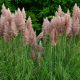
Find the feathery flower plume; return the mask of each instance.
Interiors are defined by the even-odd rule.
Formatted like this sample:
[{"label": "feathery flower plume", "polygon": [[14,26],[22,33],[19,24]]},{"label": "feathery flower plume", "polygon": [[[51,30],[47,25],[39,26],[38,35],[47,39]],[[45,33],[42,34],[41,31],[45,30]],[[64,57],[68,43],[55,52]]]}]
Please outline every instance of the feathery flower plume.
[{"label": "feathery flower plume", "polygon": [[22,14],[24,18],[25,19],[26,19],[26,15],[25,10],[26,9],[22,8]]},{"label": "feathery flower plume", "polygon": [[11,14],[10,9],[8,7],[8,12],[10,16]]},{"label": "feathery flower plume", "polygon": [[11,19],[11,27],[10,25],[11,30],[10,30],[13,38],[13,36],[16,36],[18,35],[18,31],[15,21],[14,17],[15,18],[14,14],[12,14]]},{"label": "feathery flower plume", "polygon": [[27,29],[33,32],[32,23],[30,15],[27,20],[26,25]]},{"label": "feathery flower plume", "polygon": [[4,25],[6,25],[6,20],[4,16],[2,15],[1,14],[0,21],[0,36],[3,36],[4,29]]},{"label": "feathery flower plume", "polygon": [[61,25],[64,26],[65,24],[65,17],[63,17],[65,16],[61,17]]},{"label": "feathery flower plume", "polygon": [[69,11],[68,13],[65,14],[65,22],[66,34],[68,35],[71,31],[72,26],[72,22]]},{"label": "feathery flower plume", "polygon": [[7,19],[9,22],[10,24],[11,18],[11,13],[9,7],[8,9],[8,14]]},{"label": "feathery flower plume", "polygon": [[73,27],[72,31],[73,29],[73,34],[76,35],[78,35],[80,30],[79,18],[78,20],[78,18],[73,22],[73,26],[72,29]]},{"label": "feathery flower plume", "polygon": [[59,16],[56,17],[56,22],[58,28],[61,24],[61,17]]},{"label": "feathery flower plume", "polygon": [[59,16],[57,16],[56,19],[56,28],[59,34],[60,32],[61,34],[62,25],[61,21],[61,17]]},{"label": "feathery flower plume", "polygon": [[8,14],[8,12],[4,4],[2,6],[2,10],[1,11],[3,16],[7,16]]},{"label": "feathery flower plume", "polygon": [[50,37],[51,35],[51,42],[53,46],[56,45],[58,36],[58,34],[56,30],[57,29],[53,29],[51,32]]},{"label": "feathery flower plume", "polygon": [[15,19],[16,25],[17,25],[19,30],[22,31],[24,30],[25,22],[24,16],[23,15],[19,8],[18,7],[17,13],[15,10]]},{"label": "feathery flower plume", "polygon": [[60,4],[57,12],[56,10],[55,16],[62,16],[64,14],[62,10]]},{"label": "feathery flower plume", "polygon": [[54,18],[51,20],[51,31],[54,29],[56,29],[59,34],[60,32],[61,24],[61,20],[60,16],[58,16]]},{"label": "feathery flower plume", "polygon": [[30,38],[30,34],[27,28],[26,27],[23,34],[24,38],[24,42],[27,44],[31,43],[30,42],[29,40],[30,40],[29,36]]},{"label": "feathery flower plume", "polygon": [[65,32],[65,20],[64,16],[59,18],[58,16],[57,20],[59,20],[57,28],[58,34],[64,34]]},{"label": "feathery flower plume", "polygon": [[80,8],[78,8],[78,12],[79,24],[80,22]]},{"label": "feathery flower plume", "polygon": [[32,26],[32,22],[30,16],[27,21],[27,28],[29,32],[30,36],[30,42],[31,44],[36,45],[37,40],[36,39],[36,34],[33,29]]},{"label": "feathery flower plume", "polygon": [[57,24],[56,18],[57,17],[51,19],[51,28],[55,28],[55,26],[57,26],[56,22]]},{"label": "feathery flower plume", "polygon": [[2,5],[2,10],[1,11],[3,16],[9,21],[10,21],[11,17],[11,13],[9,9],[10,8],[6,9],[7,8],[3,5],[5,4]]},{"label": "feathery flower plume", "polygon": [[79,8],[75,2],[75,4],[73,8],[73,20],[77,19],[78,15],[79,17],[80,12]]},{"label": "feathery flower plume", "polygon": [[10,30],[9,26],[10,28],[9,22],[6,22],[5,26],[4,24],[4,30],[3,37],[5,41],[10,41],[11,37],[10,39]]},{"label": "feathery flower plume", "polygon": [[[60,16],[58,16],[56,17],[51,19],[51,27],[54,28],[58,28],[59,27],[61,23],[61,19]],[[52,30],[52,29],[51,28],[51,30]]]},{"label": "feathery flower plume", "polygon": [[43,35],[45,35],[49,34],[50,30],[50,23],[48,19],[46,18],[48,17],[46,17],[43,22],[43,23],[42,27],[43,25],[42,29]]}]

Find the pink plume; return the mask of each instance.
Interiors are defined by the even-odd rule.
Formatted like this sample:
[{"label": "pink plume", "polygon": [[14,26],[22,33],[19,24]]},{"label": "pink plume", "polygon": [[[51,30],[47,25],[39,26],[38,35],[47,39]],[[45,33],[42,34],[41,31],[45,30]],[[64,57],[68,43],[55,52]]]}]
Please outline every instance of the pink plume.
[{"label": "pink plume", "polygon": [[60,4],[58,10],[59,11],[56,11],[55,15],[58,16],[62,16],[64,14],[62,10]]},{"label": "pink plume", "polygon": [[26,15],[24,7],[22,10],[22,14],[24,18],[25,19],[26,19]]},{"label": "pink plume", "polygon": [[50,37],[51,35],[51,42],[53,46],[56,45],[58,36],[58,34],[56,30],[57,29],[53,29],[51,32]]},{"label": "pink plume", "polygon": [[77,19],[78,15],[79,17],[80,11],[80,10],[78,6],[76,5],[78,4],[75,4],[73,10],[73,20]]},{"label": "pink plume", "polygon": [[77,18],[73,23],[73,32],[76,36],[77,34],[78,36],[80,29],[79,19]]},{"label": "pink plume", "polygon": [[66,34],[68,35],[70,33],[72,26],[72,20],[69,13],[68,13],[66,14],[65,15],[65,22]]},{"label": "pink plume", "polygon": [[17,36],[18,35],[18,31],[15,21],[14,17],[15,18],[14,14],[12,14],[11,21],[11,31],[13,32],[10,32],[14,35],[12,36]]},{"label": "pink plume", "polygon": [[17,13],[15,10],[15,20],[16,24],[19,28],[19,30],[23,31],[24,29],[25,24],[25,20],[23,15],[19,8],[18,7]]},{"label": "pink plume", "polygon": [[43,28],[42,26],[43,35],[49,34],[50,30],[50,23],[48,19],[46,17],[43,22],[43,26],[42,24]]}]

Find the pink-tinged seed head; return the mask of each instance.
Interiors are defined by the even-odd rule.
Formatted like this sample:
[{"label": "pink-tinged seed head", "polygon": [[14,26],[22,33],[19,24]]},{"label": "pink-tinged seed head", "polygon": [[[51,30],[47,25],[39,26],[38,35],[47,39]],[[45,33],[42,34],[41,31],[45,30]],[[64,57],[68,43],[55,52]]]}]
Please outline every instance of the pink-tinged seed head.
[{"label": "pink-tinged seed head", "polygon": [[3,4],[1,12],[2,12],[2,14],[6,19],[6,20],[10,22],[11,20],[11,13],[9,9],[10,8],[6,9],[7,8],[3,5],[5,4]]},{"label": "pink-tinged seed head", "polygon": [[77,18],[73,23],[73,31],[75,35],[78,35],[80,30],[80,28],[79,19]]},{"label": "pink-tinged seed head", "polygon": [[61,25],[64,26],[65,24],[65,17],[63,17],[65,16],[61,17]]},{"label": "pink-tinged seed head", "polygon": [[64,14],[62,10],[60,4],[58,10],[55,14],[57,16],[62,16]]},{"label": "pink-tinged seed head", "polygon": [[32,24],[31,17],[29,15],[27,22],[27,28],[30,30],[32,30]]},{"label": "pink-tinged seed head", "polygon": [[66,13],[65,16],[65,22],[66,34],[68,35],[70,33],[72,25],[72,20],[69,13]]},{"label": "pink-tinged seed head", "polygon": [[51,20],[51,31],[53,28],[56,29],[58,32],[60,30],[61,26],[61,17],[59,16],[56,17]]},{"label": "pink-tinged seed head", "polygon": [[24,7],[22,10],[22,14],[24,18],[25,19],[26,19],[26,15]]},{"label": "pink-tinged seed head", "polygon": [[51,35],[51,42],[53,46],[56,45],[58,36],[56,28],[55,30],[54,28],[51,32],[50,37]]},{"label": "pink-tinged seed head", "polygon": [[50,30],[50,23],[48,19],[46,17],[43,22],[43,23],[42,27],[43,25],[42,30],[44,35],[49,34]]},{"label": "pink-tinged seed head", "polygon": [[24,38],[24,42],[27,44],[30,44],[30,41],[29,43],[30,39],[30,35],[29,32],[27,28],[26,27],[23,34]]},{"label": "pink-tinged seed head", "polygon": [[11,13],[9,8],[8,7],[8,12],[11,17]]},{"label": "pink-tinged seed head", "polygon": [[11,26],[11,31],[13,32],[10,32],[14,35],[12,36],[17,36],[18,34],[18,30],[15,22],[14,15],[13,13],[12,15]]},{"label": "pink-tinged seed head", "polygon": [[10,41],[11,37],[10,36],[10,30],[9,26],[10,28],[9,22],[5,22],[7,23],[4,25],[3,37],[5,41]]},{"label": "pink-tinged seed head", "polygon": [[[29,44],[32,46],[37,44],[36,34],[33,29],[32,26],[32,22],[30,16],[27,21],[26,25],[25,29],[26,27],[26,31],[24,30],[25,33],[28,33],[29,40]],[[26,36],[27,36],[27,35],[26,34]]]},{"label": "pink-tinged seed head", "polygon": [[19,8],[17,9],[19,10],[15,11],[15,19],[16,25],[17,25],[19,30],[22,31],[24,30],[25,24],[25,19],[22,13]]},{"label": "pink-tinged seed head", "polygon": [[80,13],[79,12],[79,8],[76,3],[73,8],[73,20],[76,19],[78,18],[76,17],[78,17]]},{"label": "pink-tinged seed head", "polygon": [[4,6],[1,11],[3,16],[8,16],[8,11]]},{"label": "pink-tinged seed head", "polygon": [[2,15],[1,14],[0,21],[0,36],[3,36],[4,25],[6,24],[6,22],[5,24],[6,20],[4,16]]}]

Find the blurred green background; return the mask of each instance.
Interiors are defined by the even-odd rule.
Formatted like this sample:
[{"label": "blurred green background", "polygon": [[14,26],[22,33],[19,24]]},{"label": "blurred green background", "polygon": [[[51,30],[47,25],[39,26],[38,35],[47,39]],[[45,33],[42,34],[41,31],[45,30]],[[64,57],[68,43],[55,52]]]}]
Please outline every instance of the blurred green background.
[{"label": "blurred green background", "polygon": [[24,7],[25,8],[27,17],[30,16],[31,16],[34,30],[38,31],[37,32],[37,34],[39,34],[41,30],[43,19],[43,18],[48,17],[50,20],[51,16],[53,16],[55,12],[58,8],[59,5],[61,5],[63,11],[66,12],[68,8],[72,13],[72,11],[73,7],[76,2],[79,7],[80,5],[80,0],[0,0],[0,10],[3,3],[4,3],[7,8],[8,6],[13,13],[18,7],[21,9]]}]

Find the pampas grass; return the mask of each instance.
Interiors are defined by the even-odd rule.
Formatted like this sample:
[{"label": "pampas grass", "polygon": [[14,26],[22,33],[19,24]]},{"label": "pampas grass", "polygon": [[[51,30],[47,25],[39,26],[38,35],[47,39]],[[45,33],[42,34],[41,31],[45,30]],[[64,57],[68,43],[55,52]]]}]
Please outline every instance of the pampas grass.
[{"label": "pampas grass", "polygon": [[72,17],[69,11],[66,13],[63,12],[60,5],[58,10],[55,14],[55,17],[51,19],[51,21],[48,20],[48,18],[45,18],[43,22],[42,28],[42,32],[37,36],[36,37],[36,33],[32,27],[32,22],[31,17],[28,17],[27,21],[26,18],[24,7],[21,11],[18,7],[18,10],[13,13],[10,12],[9,8],[7,9],[3,4],[2,9],[2,13],[0,19],[0,80],[80,80],[80,35],[79,37],[80,31],[80,8],[79,8],[76,3],[73,9],[73,12]]}]

